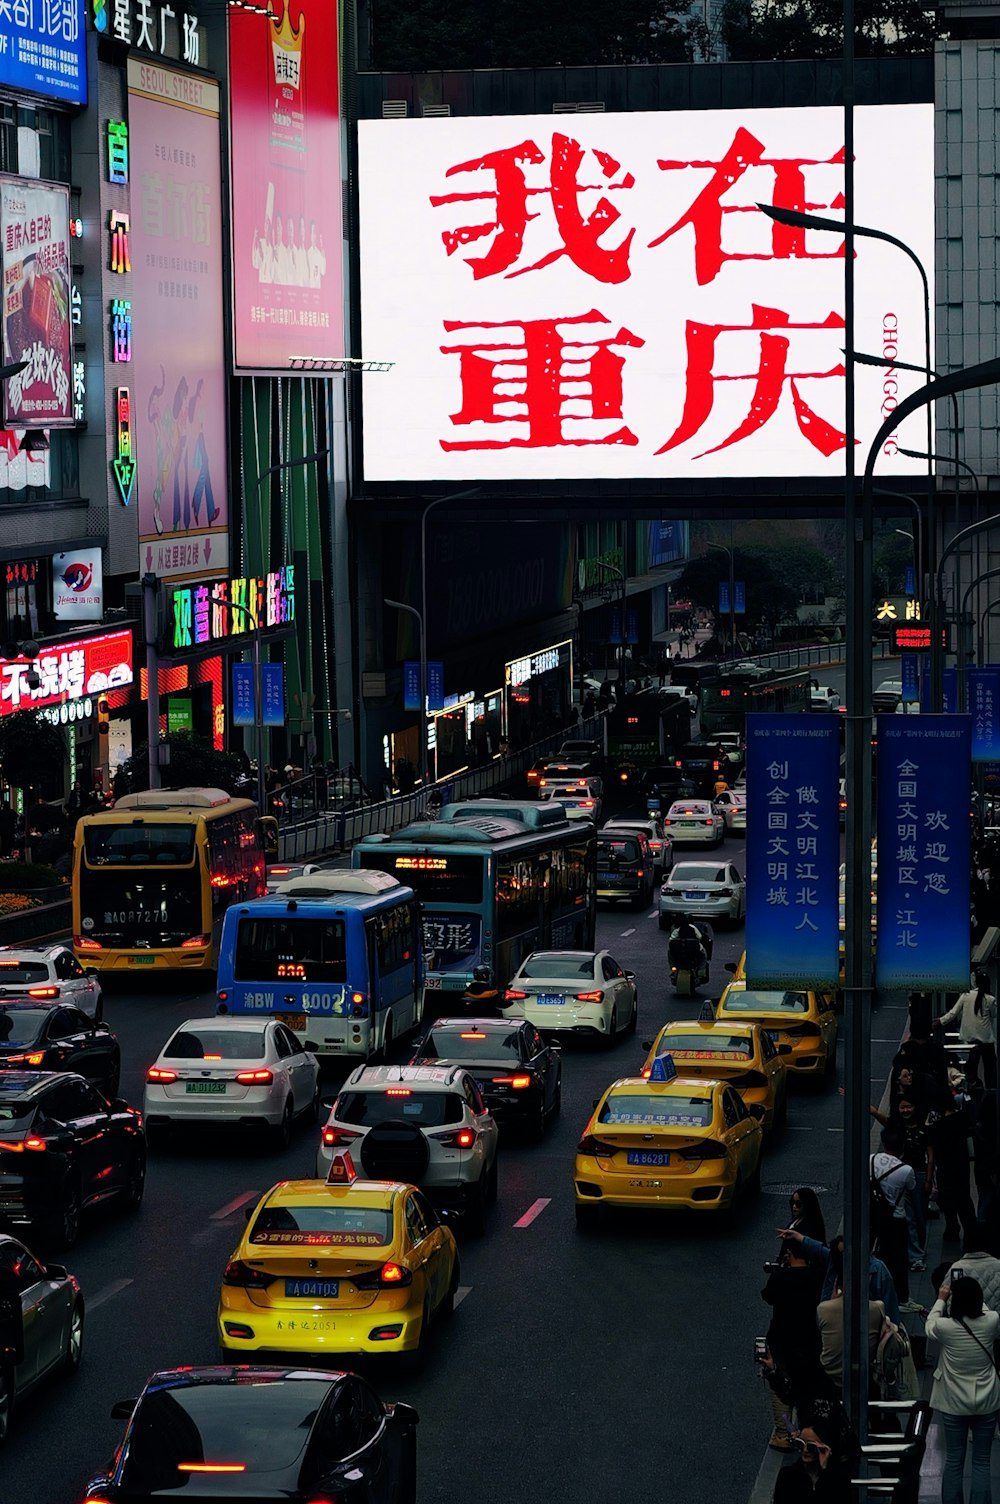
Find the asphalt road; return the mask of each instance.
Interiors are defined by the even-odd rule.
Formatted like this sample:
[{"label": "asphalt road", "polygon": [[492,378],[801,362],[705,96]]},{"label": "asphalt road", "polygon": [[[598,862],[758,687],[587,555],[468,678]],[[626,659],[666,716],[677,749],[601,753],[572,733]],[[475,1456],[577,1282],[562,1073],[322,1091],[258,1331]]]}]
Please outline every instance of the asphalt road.
[{"label": "asphalt road", "polygon": [[[762,1193],[727,1230],[706,1219],[627,1215],[588,1235],[575,1228],[571,1176],[575,1144],[595,1097],[610,1079],[638,1070],[644,1040],[666,1019],[694,1016],[698,1005],[674,999],[666,981],[666,939],[652,914],[603,908],[598,920],[598,943],[638,973],[639,1028],[610,1052],[576,1046],[564,1050],[563,1112],[539,1145],[503,1147],[497,1200],[486,1237],[461,1239],[463,1297],[455,1319],[437,1337],[422,1375],[403,1378],[386,1359],[365,1369],[382,1396],[414,1402],[419,1410],[419,1504],[474,1499],[480,1504],[543,1499],[558,1504],[613,1497],[617,1504],[647,1504],[652,1488],[675,1504],[699,1504],[707,1498],[747,1499],[766,1444],[770,1413],[752,1362],[752,1338],[766,1327],[761,1263],[772,1256],[794,1184],[814,1184],[833,1228],[840,1217],[842,1099],[834,1088],[794,1092],[787,1129],[765,1156]],[[114,1400],[133,1395],[155,1368],[215,1361],[214,1316],[221,1272],[244,1224],[243,1206],[278,1179],[312,1172],[316,1128],[301,1129],[287,1153],[209,1135],[152,1152],[144,1207],[135,1218],[108,1211],[93,1213],[70,1260],[88,1301],[84,1362],[78,1378],[53,1381],[22,1406],[0,1464],[0,1494],[5,1504],[78,1504],[84,1482],[112,1452],[122,1426],[108,1417]],[[108,994],[105,1014],[123,1042],[122,1094],[139,1103],[145,1069],[171,1030],[184,1018],[211,1013],[214,994],[147,989]],[[874,1019],[873,1072],[878,1096],[905,1014],[884,1004]],[[727,978],[723,965],[742,950],[742,928],[717,932],[712,979],[703,995],[717,996]],[[739,863],[743,841],[730,839],[725,851]]]}]

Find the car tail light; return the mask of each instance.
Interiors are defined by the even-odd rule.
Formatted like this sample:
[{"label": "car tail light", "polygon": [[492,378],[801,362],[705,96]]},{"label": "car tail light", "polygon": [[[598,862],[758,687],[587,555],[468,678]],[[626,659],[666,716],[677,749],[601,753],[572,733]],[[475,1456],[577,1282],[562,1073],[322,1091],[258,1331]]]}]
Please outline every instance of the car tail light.
[{"label": "car tail light", "polygon": [[532,1077],[526,1074],[524,1075],[516,1075],[512,1078],[511,1085],[516,1090],[529,1088],[532,1083]]},{"label": "car tail light", "polygon": [[728,1152],[725,1145],[717,1141],[707,1140],[701,1143],[680,1150],[681,1157],[686,1160],[725,1159]]},{"label": "car tail light", "polygon": [[649,840],[650,850],[655,852],[661,850],[661,842],[658,840]]},{"label": "car tail light", "polygon": [[200,1474],[238,1474],[246,1471],[246,1465],[242,1463],[177,1463],[177,1471],[182,1472]]},{"label": "car tail light", "polygon": [[677,896],[680,890],[675,887],[667,885],[664,885],[661,889],[662,896]]},{"label": "car tail light", "polygon": [[261,1289],[265,1288],[272,1282],[273,1276],[267,1271],[254,1268],[238,1258],[227,1263],[223,1277],[223,1285],[245,1288]]},{"label": "car tail light", "polygon": [[602,990],[594,990],[596,991],[583,992],[575,995],[576,1000],[590,1002],[602,1002],[604,998],[604,994]]},{"label": "car tail light", "polygon": [[729,887],[724,887],[719,892],[719,896],[730,898],[734,895],[735,890]]},{"label": "car tail light", "polygon": [[6,1063],[9,1065],[19,1063],[31,1066],[37,1066],[41,1065],[44,1059],[44,1051],[39,1051],[26,1054],[6,1056]]},{"label": "car tail light", "polygon": [[602,1157],[612,1156],[617,1152],[615,1146],[608,1144],[589,1134],[584,1134],[577,1146],[576,1153]]},{"label": "car tail light", "polygon": [[636,873],[637,878],[644,878],[644,869],[640,867]]},{"label": "car tail light", "polygon": [[446,1147],[470,1148],[475,1145],[477,1137],[476,1131],[466,1126],[458,1130],[427,1135]]},{"label": "car tail light", "polygon": [[460,1032],[460,1038],[466,1040],[472,1039],[477,1040],[485,1040],[486,1036],[485,1032],[479,1031]]},{"label": "car tail light", "polygon": [[385,1095],[392,1097],[408,1097],[412,1095],[412,1089],[408,1087],[388,1087]]},{"label": "car tail light", "polygon": [[59,996],[59,988],[56,986],[37,986],[28,989],[28,996],[35,998],[46,999],[51,999]]},{"label": "car tail light", "polygon": [[373,1290],[387,1288],[400,1288],[411,1285],[413,1277],[410,1270],[395,1262],[390,1261],[383,1264],[380,1268],[352,1277],[352,1282],[358,1290]]},{"label": "car tail light", "polygon": [[703,822],[704,825],[709,826],[714,826],[714,819],[705,819]]},{"label": "car tail light", "polygon": [[669,826],[672,824],[672,820],[666,817],[663,822],[665,826]]},{"label": "car tail light", "polygon": [[266,1084],[270,1085],[273,1081],[273,1073],[269,1068],[260,1069],[238,1072],[235,1077],[236,1082],[243,1084]]},{"label": "car tail light", "polygon": [[782,1032],[799,1037],[821,1037],[822,1030],[816,1023],[808,1021],[802,1023],[782,1025]]},{"label": "car tail light", "polygon": [[322,1132],[322,1143],[328,1147],[345,1147],[362,1135],[358,1132],[328,1125]]},{"label": "car tail light", "polygon": [[46,1150],[47,1144],[45,1139],[35,1136],[29,1136],[23,1140],[17,1141],[0,1141],[0,1151],[15,1152],[33,1151],[37,1152]]},{"label": "car tail light", "polygon": [[182,942],[181,948],[195,948],[207,946],[210,942],[210,936],[203,934],[190,937]]},{"label": "car tail light", "polygon": [[177,1081],[178,1077],[177,1072],[169,1069],[163,1069],[156,1067],[150,1067],[147,1071],[145,1080],[149,1083],[158,1083],[162,1084]]},{"label": "car tail light", "polygon": [[713,763],[713,771],[719,771],[720,766],[720,762],[716,759]]},{"label": "car tail light", "polygon": [[528,995],[523,991],[507,988],[504,995],[505,1001],[514,1000],[524,1000]]},{"label": "car tail light", "polygon": [[100,943],[86,937],[74,935],[73,942],[75,947],[84,950],[99,950],[103,948]]}]

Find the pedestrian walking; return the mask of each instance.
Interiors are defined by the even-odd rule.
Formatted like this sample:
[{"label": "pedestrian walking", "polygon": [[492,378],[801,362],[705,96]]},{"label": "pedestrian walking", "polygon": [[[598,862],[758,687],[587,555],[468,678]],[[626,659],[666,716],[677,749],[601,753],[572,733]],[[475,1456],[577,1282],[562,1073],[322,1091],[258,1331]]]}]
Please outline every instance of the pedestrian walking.
[{"label": "pedestrian walking", "polygon": [[870,1109],[872,1116],[885,1126],[889,1126],[903,1137],[902,1161],[914,1169],[915,1187],[907,1194],[904,1206],[908,1229],[908,1255],[910,1272],[926,1269],[926,1244],[929,1196],[932,1178],[928,1163],[927,1109],[914,1095],[910,1097],[901,1095],[890,1101],[890,1110],[886,1115],[874,1107]]},{"label": "pedestrian walking", "polygon": [[965,1275],[941,1286],[935,1304],[926,1319],[926,1334],[940,1345],[931,1398],[932,1407],[942,1416],[946,1452],[941,1491],[942,1504],[964,1504],[963,1476],[969,1436],[972,1440],[971,1504],[991,1504],[991,1448],[1000,1409],[1000,1379],[993,1358],[992,1345],[1000,1333],[1000,1316],[984,1305],[982,1288],[976,1278]]},{"label": "pedestrian walking", "polygon": [[656,669],[658,678],[659,686],[663,688],[669,667],[669,659],[665,648],[661,647],[657,653],[656,662]]},{"label": "pedestrian walking", "polygon": [[928,1120],[927,1133],[935,1191],[935,1198],[945,1221],[943,1236],[956,1241],[960,1236],[967,1241],[973,1238],[976,1230],[976,1217],[970,1192],[969,1127],[965,1110],[951,1094],[942,1105],[942,1112]]},{"label": "pedestrian walking", "polygon": [[871,1245],[889,1269],[903,1311],[918,1309],[910,1300],[909,1291],[908,1231],[905,1208],[907,1193],[915,1188],[915,1175],[912,1167],[904,1163],[902,1155],[905,1146],[902,1135],[892,1128],[885,1128],[881,1136],[882,1149],[870,1158],[871,1212],[870,1223]]},{"label": "pedestrian walking", "polygon": [[800,1242],[789,1241],[786,1245],[782,1264],[771,1268],[761,1296],[773,1309],[766,1337],[768,1360],[763,1367],[775,1421],[768,1446],[780,1451],[792,1451],[791,1411],[802,1412],[824,1385],[820,1357],[820,1340],[815,1318],[821,1292],[820,1272],[809,1260]]},{"label": "pedestrian walking", "polygon": [[988,1090],[997,1090],[996,1030],[997,1026],[997,999],[989,991],[989,976],[985,971],[977,970],[975,977],[976,986],[961,993],[952,1008],[940,1016],[939,1023],[944,1028],[957,1023],[960,1042],[971,1045],[966,1062],[966,1075],[970,1082],[977,1078],[979,1065],[982,1061],[984,1083]]}]

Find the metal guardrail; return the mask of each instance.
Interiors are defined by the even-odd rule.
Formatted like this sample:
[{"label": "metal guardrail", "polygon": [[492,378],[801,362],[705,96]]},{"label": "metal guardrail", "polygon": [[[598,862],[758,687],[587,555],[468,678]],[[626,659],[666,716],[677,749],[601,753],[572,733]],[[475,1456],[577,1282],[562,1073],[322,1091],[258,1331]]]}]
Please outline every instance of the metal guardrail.
[{"label": "metal guardrail", "polygon": [[346,850],[366,835],[391,832],[419,818],[425,813],[431,794],[436,790],[444,803],[476,797],[523,777],[535,761],[545,754],[555,752],[565,740],[588,739],[603,742],[603,717],[597,716],[567,727],[523,749],[493,758],[490,762],[421,787],[411,793],[348,810],[333,811],[282,829],[279,838],[280,860],[288,862],[304,861],[312,857]]},{"label": "metal guardrail", "polygon": [[[767,653],[744,655],[765,667],[777,669],[801,669],[824,665],[836,665],[845,662],[846,642],[827,644],[804,644],[777,650]],[[892,657],[891,642],[887,639],[878,639],[872,643],[872,658],[881,659]]]}]

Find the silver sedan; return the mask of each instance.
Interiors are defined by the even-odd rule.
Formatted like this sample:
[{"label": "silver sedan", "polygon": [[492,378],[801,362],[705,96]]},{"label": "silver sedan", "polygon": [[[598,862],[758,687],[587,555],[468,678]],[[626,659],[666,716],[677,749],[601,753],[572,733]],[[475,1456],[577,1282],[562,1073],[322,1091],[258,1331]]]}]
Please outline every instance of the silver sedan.
[{"label": "silver sedan", "polygon": [[727,790],[716,796],[715,801],[716,808],[722,812],[727,832],[746,832],[746,788],[742,790]]},{"label": "silver sedan", "polygon": [[59,1264],[42,1265],[18,1239],[0,1234],[0,1444],[9,1434],[13,1405],[50,1375],[61,1370],[75,1374],[83,1357],[84,1303],[77,1279]]},{"label": "silver sedan", "polygon": [[697,918],[727,919],[735,925],[743,919],[746,909],[746,889],[744,880],[733,863],[714,861],[676,863],[668,878],[661,887],[659,900],[660,928],[668,928],[671,916],[684,914]]}]

